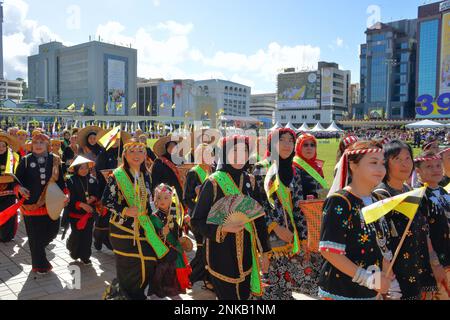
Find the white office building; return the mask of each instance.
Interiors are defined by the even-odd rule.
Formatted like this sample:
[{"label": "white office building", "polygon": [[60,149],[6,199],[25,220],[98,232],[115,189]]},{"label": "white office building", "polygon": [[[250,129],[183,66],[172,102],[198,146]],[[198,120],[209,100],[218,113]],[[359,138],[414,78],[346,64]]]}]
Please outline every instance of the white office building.
[{"label": "white office building", "polygon": [[1,80],[0,78],[0,100],[11,100],[15,102],[20,102],[23,98],[23,81],[13,80]]},{"label": "white office building", "polygon": [[249,115],[263,122],[266,126],[270,126],[270,124],[273,124],[275,110],[276,108],[276,93],[270,93],[268,94],[259,94],[251,95]]},{"label": "white office building", "polygon": [[215,98],[219,109],[224,109],[224,116],[234,116],[249,117],[249,111],[251,92],[251,88],[247,86],[229,81],[216,79],[209,80],[197,81],[194,83],[203,96]]}]

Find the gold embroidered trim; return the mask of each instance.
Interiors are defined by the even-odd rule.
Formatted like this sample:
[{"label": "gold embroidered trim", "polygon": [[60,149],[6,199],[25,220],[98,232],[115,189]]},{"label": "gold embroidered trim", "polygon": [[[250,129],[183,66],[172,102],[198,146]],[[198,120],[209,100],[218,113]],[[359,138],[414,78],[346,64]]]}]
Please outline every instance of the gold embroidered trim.
[{"label": "gold embroidered trim", "polygon": [[[133,258],[141,259],[140,255],[138,254],[133,254],[122,252],[117,250],[113,250],[114,253],[118,255],[126,257]],[[142,258],[146,261],[155,261],[158,260],[154,257],[144,257]]]},{"label": "gold embroidered trim", "polygon": [[244,250],[243,246],[244,240],[244,230],[241,231],[235,234],[235,238],[237,258],[238,264],[239,274],[241,275],[244,273],[243,268],[243,258]]},{"label": "gold embroidered trim", "polygon": [[[117,234],[113,233],[111,233],[110,236],[118,239],[130,240],[134,240],[134,236],[122,235]],[[139,240],[142,241],[146,241],[146,238],[140,237]]]}]

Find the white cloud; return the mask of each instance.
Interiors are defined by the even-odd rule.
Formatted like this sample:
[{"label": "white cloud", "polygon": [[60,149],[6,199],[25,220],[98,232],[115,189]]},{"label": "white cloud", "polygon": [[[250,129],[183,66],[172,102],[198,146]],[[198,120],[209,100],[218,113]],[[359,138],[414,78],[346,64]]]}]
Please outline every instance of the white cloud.
[{"label": "white cloud", "polygon": [[173,21],[165,21],[167,22],[159,23],[157,28],[161,30],[165,30],[169,31],[170,34],[177,35],[186,35],[190,34],[194,27],[192,23],[187,24],[183,24]]},{"label": "white cloud", "polygon": [[[124,45],[129,45],[138,50],[138,75],[144,77],[154,77],[176,78],[185,74],[178,66],[191,57],[191,54],[188,35],[193,30],[193,24],[188,24],[184,25],[173,21],[168,21],[160,24],[156,28],[139,28],[134,35],[126,35],[126,28],[118,22],[111,21],[97,27],[96,37],[100,36],[104,41]],[[152,33],[158,29],[168,31],[168,36],[162,40],[157,40]],[[199,52],[193,54],[198,56]]]},{"label": "white cloud", "polygon": [[160,5],[160,0],[153,0],[153,4],[155,7],[159,7]]},{"label": "white cloud", "polygon": [[54,40],[61,40],[59,36],[51,31],[47,26],[39,24],[38,22],[27,18],[29,7],[25,1],[21,0],[6,0],[4,4],[4,35],[3,39],[4,45],[4,61],[5,77],[13,79],[18,77],[27,78],[27,57],[38,52],[38,46],[42,43]]},{"label": "white cloud", "polygon": [[[286,46],[274,42],[252,53],[218,51],[212,48],[219,47],[212,42],[210,47],[204,50],[214,50],[212,55],[207,55],[201,50],[191,44],[191,36],[195,26],[191,23],[185,23],[169,20],[135,30],[128,30],[122,23],[115,21],[111,21],[98,25],[96,32],[96,38],[101,37],[103,41],[125,46],[131,46],[138,50],[138,77],[155,78],[162,77],[167,79],[176,78],[202,79],[219,78],[242,83],[251,86],[253,90],[259,92],[257,87],[268,87],[270,91],[275,91],[276,75],[281,69],[288,67],[305,68],[316,67],[321,52],[320,48],[309,45]],[[5,72],[9,78],[23,77],[27,79],[27,57],[37,53],[39,44],[53,40],[62,41],[60,37],[46,26],[28,18],[29,7],[25,0],[6,0],[4,6],[5,12],[4,35],[4,46]],[[160,5],[160,0],[153,0],[155,6]],[[187,72],[185,68],[190,68],[194,72]],[[65,41],[65,45],[71,45]]]},{"label": "white cloud", "polygon": [[336,40],[336,43],[337,47],[343,47],[344,45],[344,40],[342,38],[338,37]]},{"label": "white cloud", "polygon": [[275,81],[276,74],[282,69],[288,67],[307,68],[316,67],[320,57],[320,48],[308,45],[286,46],[282,46],[275,42],[269,44],[267,49],[259,49],[256,53],[249,55],[231,52],[226,53],[221,51],[217,52],[212,58],[205,58],[204,63],[208,66],[228,70],[232,72],[237,72],[248,77],[251,75],[255,80],[261,78],[266,81]]}]

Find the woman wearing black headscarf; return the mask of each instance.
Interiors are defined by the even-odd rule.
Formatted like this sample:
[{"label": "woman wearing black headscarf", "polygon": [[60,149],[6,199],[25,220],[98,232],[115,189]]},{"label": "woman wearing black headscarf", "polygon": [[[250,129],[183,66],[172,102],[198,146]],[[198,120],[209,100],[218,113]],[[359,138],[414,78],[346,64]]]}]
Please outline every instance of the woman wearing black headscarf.
[{"label": "woman wearing black headscarf", "polygon": [[177,146],[179,141],[174,139],[170,135],[162,138],[157,141],[154,147],[154,151],[158,158],[154,162],[152,169],[152,191],[161,184],[166,184],[176,189],[176,192],[181,202],[182,201],[183,195],[183,184],[181,178],[180,173],[177,167],[180,163],[175,162],[172,154]]},{"label": "woman wearing black headscarf", "polygon": [[262,203],[266,213],[266,221],[272,249],[270,257],[270,266],[268,276],[269,287],[265,290],[264,300],[293,300],[292,294],[294,289],[311,296],[318,296],[318,274],[322,261],[321,255],[308,252],[306,243],[307,237],[307,229],[306,220],[300,209],[299,203],[303,198],[303,194],[309,190],[302,190],[302,185],[300,169],[296,168],[293,164],[295,153],[296,133],[289,129],[279,129],[270,134],[268,141],[268,158],[271,164],[265,177],[258,177],[258,191],[262,196]]},{"label": "woman wearing black headscarf", "polygon": [[[221,157],[217,172],[210,176],[203,186],[191,220],[192,227],[205,237],[206,241],[205,251],[206,255],[206,267],[211,277],[215,292],[219,300],[247,300],[252,295],[261,296],[263,292],[259,275],[259,267],[252,258],[253,254],[257,249],[262,258],[262,269],[264,273],[268,268],[268,253],[270,249],[265,221],[263,217],[257,219],[252,223],[256,241],[251,242],[251,233],[246,231],[244,223],[229,224],[222,226],[212,225],[207,223],[209,213],[214,204],[226,196],[237,194],[242,194],[258,200],[257,195],[254,191],[254,178],[243,170],[248,160],[249,147],[247,138],[240,136],[232,136],[224,139],[221,144]],[[241,157],[245,161],[235,161]]]},{"label": "woman wearing black headscarf", "polygon": [[[86,136],[86,137],[81,133],[78,135],[79,139],[84,139],[81,143],[79,142],[81,148],[79,154],[90,160],[95,162],[98,156],[102,150],[102,148],[97,142],[97,135],[99,131],[97,130],[92,129]],[[83,130],[87,130],[89,128],[87,128]]]}]

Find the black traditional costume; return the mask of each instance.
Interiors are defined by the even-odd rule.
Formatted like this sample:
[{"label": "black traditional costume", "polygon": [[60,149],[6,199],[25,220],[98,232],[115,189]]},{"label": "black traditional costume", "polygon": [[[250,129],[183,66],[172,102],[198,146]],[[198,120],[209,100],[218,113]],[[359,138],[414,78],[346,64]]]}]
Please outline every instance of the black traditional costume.
[{"label": "black traditional costume", "polygon": [[[149,213],[153,211],[151,206],[152,198],[150,190],[151,178],[147,172],[141,173],[137,181],[128,169],[120,167],[110,177],[101,200],[111,214],[110,225],[110,239],[116,259],[117,278],[120,289],[128,299],[139,300],[146,300],[145,289],[150,283],[153,277],[157,259],[162,258],[170,251],[159,238],[149,217]],[[139,208],[141,215],[139,219],[128,218],[124,213],[130,206]]]},{"label": "black traditional costume", "polygon": [[[22,186],[30,191],[30,198],[26,200],[21,208],[21,212],[23,216],[28,236],[28,241],[30,248],[32,261],[33,271],[44,273],[50,271],[52,267],[46,256],[45,248],[57,237],[60,220],[54,221],[49,217],[45,204],[45,199],[46,189],[50,181],[55,182],[62,191],[67,195],[68,191],[64,180],[60,158],[50,153],[45,153],[40,155],[36,155],[32,153],[22,158],[16,171],[16,175]],[[32,139],[43,139],[49,141],[48,137],[42,134],[36,136]],[[18,194],[18,183],[15,187],[16,194]]]},{"label": "black traditional costume", "polygon": [[[192,217],[198,198],[198,191],[209,176],[209,172],[198,165],[187,173],[184,195],[184,202],[188,208],[188,215]],[[191,262],[191,264],[193,271],[191,277],[191,282],[194,283],[201,281],[205,282],[208,281],[208,274],[205,268],[204,239],[202,235],[195,230],[192,230],[197,245],[197,249],[195,257]]]},{"label": "black traditional costume", "polygon": [[[242,170],[238,170],[227,164],[219,165],[219,170],[210,177],[203,186],[191,222],[193,228],[206,238],[205,252],[207,269],[210,274],[214,290],[219,300],[248,300],[251,294],[261,296],[263,292],[260,276],[257,253],[270,253],[270,247],[264,217],[259,218],[252,222],[248,229],[243,230],[235,234],[223,234],[221,226],[213,225],[207,223],[209,213],[213,205],[226,196],[243,194],[253,198],[257,198],[254,192],[255,180]],[[226,163],[227,140],[233,145],[242,139],[238,137],[232,137],[225,139],[222,148],[222,163]]]},{"label": "black traditional costume", "polygon": [[[79,166],[74,166],[74,175],[67,181],[67,185],[70,192],[70,201],[67,209],[69,213],[69,219],[71,227],[71,233],[67,242],[67,247],[70,253],[71,258],[75,260],[80,259],[85,263],[89,263],[92,252],[92,239],[94,220],[96,213],[96,204],[101,200],[101,195],[96,178],[89,174],[83,177],[78,174]],[[83,203],[92,207],[93,212],[86,212],[81,206]]]},{"label": "black traditional costume", "polygon": [[0,134],[0,142],[5,143],[6,145],[6,151],[2,154],[0,154],[0,226],[0,242],[9,242],[15,238],[18,226],[18,218],[16,202],[16,198],[14,194],[14,180],[12,177],[4,174],[14,174],[16,168],[19,162],[19,155],[15,153],[12,149],[11,143],[12,137],[5,134]]},{"label": "black traditional costume", "polygon": [[[407,236],[403,244],[398,257],[394,265],[393,270],[400,285],[403,300],[421,300],[423,293],[436,291],[436,283],[434,279],[429,261],[426,227],[426,220],[422,214],[416,214]],[[409,221],[407,217],[401,213],[393,211],[385,216],[389,226],[391,238],[391,251],[395,252],[405,231]],[[408,185],[404,185],[403,190],[397,190],[393,188],[386,183],[382,183],[374,192],[379,200],[394,197],[400,194],[411,191]]]}]

